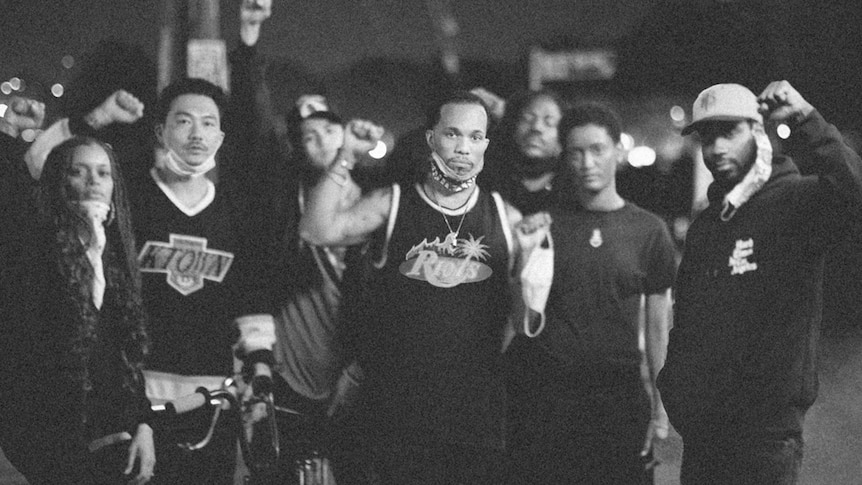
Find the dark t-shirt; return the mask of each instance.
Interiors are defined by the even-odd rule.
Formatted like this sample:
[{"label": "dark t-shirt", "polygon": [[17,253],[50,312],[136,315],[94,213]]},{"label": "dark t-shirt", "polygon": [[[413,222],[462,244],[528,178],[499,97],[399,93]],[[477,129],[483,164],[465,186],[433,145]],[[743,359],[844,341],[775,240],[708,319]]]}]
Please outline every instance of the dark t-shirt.
[{"label": "dark t-shirt", "polygon": [[621,209],[608,212],[598,212],[575,209],[556,209],[552,211],[552,236],[555,250],[554,277],[546,310],[547,326],[535,341],[561,368],[634,367],[640,366],[641,355],[638,345],[638,319],[641,295],[659,294],[673,285],[675,270],[675,248],[665,223],[657,216],[627,201]]}]

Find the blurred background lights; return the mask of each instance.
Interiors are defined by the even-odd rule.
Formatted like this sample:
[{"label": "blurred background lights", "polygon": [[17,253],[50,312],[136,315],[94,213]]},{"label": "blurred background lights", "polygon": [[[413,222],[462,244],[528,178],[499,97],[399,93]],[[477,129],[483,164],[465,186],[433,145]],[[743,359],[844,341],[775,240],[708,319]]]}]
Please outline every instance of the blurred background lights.
[{"label": "blurred background lights", "polygon": [[656,152],[652,148],[645,146],[639,146],[631,149],[628,154],[628,162],[633,167],[644,167],[654,165],[656,158]]},{"label": "blurred background lights", "polygon": [[59,83],[55,83],[51,88],[51,92],[53,96],[58,98],[64,95],[64,87],[63,85]]},{"label": "blurred background lights", "polygon": [[778,125],[776,129],[778,137],[782,139],[786,139],[790,136],[791,132],[790,127],[783,123]]},{"label": "blurred background lights", "polygon": [[387,146],[382,140],[378,140],[377,144],[373,149],[368,152],[371,157],[378,160],[383,158],[387,153]]},{"label": "blurred background lights", "polygon": [[14,90],[21,90],[22,86],[22,84],[21,79],[17,77],[14,77],[9,80],[10,87]]},{"label": "blurred background lights", "polygon": [[6,95],[10,95],[13,90],[11,83],[7,81],[6,81],[1,84],[0,85],[0,92],[1,92]]},{"label": "blurred background lights", "polygon": [[71,69],[74,65],[74,58],[70,55],[65,55],[61,60],[61,64],[64,68],[69,69]]},{"label": "blurred background lights", "polygon": [[620,141],[625,151],[630,151],[634,146],[634,139],[630,134],[626,133],[621,133],[620,137]]},{"label": "blurred background lights", "polygon": [[675,104],[670,110],[670,116],[673,121],[678,122],[683,122],[685,119],[685,112],[683,108]]}]

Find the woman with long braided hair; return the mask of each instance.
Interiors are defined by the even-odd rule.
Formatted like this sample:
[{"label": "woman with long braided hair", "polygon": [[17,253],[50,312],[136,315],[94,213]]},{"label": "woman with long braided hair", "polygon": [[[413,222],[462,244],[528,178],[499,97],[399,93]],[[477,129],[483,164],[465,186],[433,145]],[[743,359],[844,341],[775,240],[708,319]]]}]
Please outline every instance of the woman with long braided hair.
[{"label": "woman with long braided hair", "polygon": [[27,244],[4,254],[1,292],[0,318],[5,340],[2,351],[14,355],[4,372],[3,405],[13,415],[4,416],[2,448],[12,462],[33,485],[44,483],[104,484],[123,483],[145,483],[151,478],[155,459],[152,430],[146,422],[150,407],[145,395],[141,370],[148,346],[132,228],[122,178],[111,147],[93,138],[75,136],[53,149],[46,162],[35,199],[40,210]]}]

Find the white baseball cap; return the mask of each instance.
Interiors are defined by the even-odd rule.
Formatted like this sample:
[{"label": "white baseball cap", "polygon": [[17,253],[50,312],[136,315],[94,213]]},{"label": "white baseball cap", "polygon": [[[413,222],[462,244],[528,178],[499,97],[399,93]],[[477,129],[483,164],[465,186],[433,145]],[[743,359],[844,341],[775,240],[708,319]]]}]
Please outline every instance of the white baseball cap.
[{"label": "white baseball cap", "polygon": [[694,131],[697,131],[700,124],[710,121],[729,121],[750,120],[762,123],[763,119],[758,110],[759,104],[755,95],[750,89],[738,84],[727,83],[714,85],[702,91],[694,102],[692,112],[692,122],[682,130],[682,135],[687,135]]}]

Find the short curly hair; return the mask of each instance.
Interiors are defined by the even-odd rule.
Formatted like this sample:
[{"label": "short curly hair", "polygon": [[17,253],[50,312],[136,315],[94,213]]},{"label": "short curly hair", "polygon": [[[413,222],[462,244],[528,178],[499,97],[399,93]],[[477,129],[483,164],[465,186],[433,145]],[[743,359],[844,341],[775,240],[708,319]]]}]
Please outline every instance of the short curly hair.
[{"label": "short curly hair", "polygon": [[560,143],[564,148],[566,145],[566,139],[568,135],[574,128],[591,124],[605,128],[610,136],[614,143],[619,143],[621,139],[622,129],[622,121],[616,111],[606,104],[597,102],[583,102],[564,112],[563,116],[560,122],[558,133]]}]

